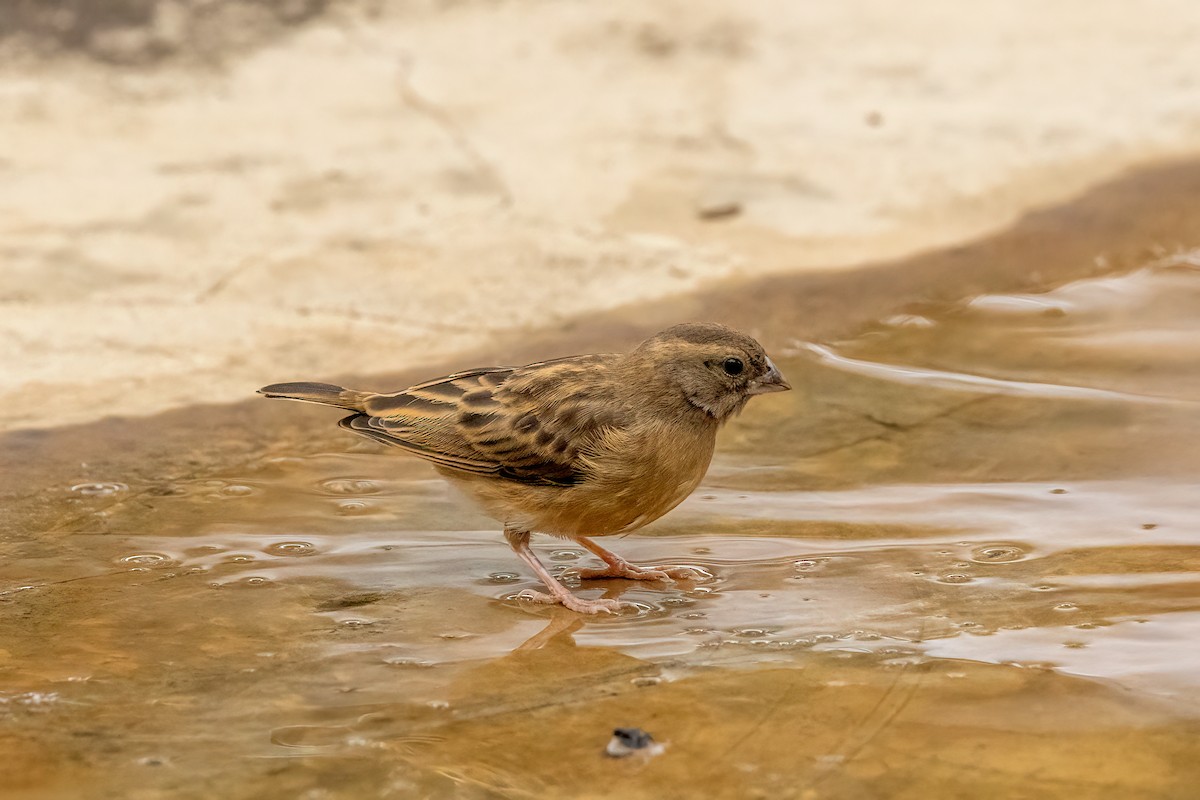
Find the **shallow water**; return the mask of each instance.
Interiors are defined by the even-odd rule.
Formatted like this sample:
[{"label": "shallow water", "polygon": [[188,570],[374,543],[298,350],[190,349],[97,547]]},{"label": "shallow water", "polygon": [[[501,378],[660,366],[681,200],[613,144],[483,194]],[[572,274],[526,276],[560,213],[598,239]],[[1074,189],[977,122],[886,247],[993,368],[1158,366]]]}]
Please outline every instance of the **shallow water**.
[{"label": "shallow water", "polygon": [[[707,482],[684,505],[640,535],[605,542],[633,561],[703,565],[713,579],[672,585],[587,582],[579,593],[634,600],[642,613],[597,620],[512,599],[535,584],[494,528],[424,466],[332,432],[333,451],[311,455],[280,441],[272,456],[223,475],[146,482],[115,475],[63,486],[51,503],[56,521],[8,544],[0,574],[0,745],[11,757],[5,780],[14,797],[486,797],[641,796],[775,797],[1194,796],[1200,759],[1200,493],[1200,256],[1164,258],[1131,273],[1089,278],[1034,295],[984,295],[882,320],[847,342],[793,342],[776,360],[799,391],[757,400],[723,433]],[[667,748],[654,759],[609,760],[600,753],[616,725],[643,727]],[[569,542],[543,539],[536,547],[550,568],[567,574],[592,558]]]}]

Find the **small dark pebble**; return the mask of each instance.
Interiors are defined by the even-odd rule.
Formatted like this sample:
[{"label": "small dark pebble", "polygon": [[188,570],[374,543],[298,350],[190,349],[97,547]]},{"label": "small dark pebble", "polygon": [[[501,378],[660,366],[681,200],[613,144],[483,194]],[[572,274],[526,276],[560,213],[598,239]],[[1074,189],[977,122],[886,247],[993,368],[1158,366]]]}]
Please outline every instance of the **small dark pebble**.
[{"label": "small dark pebble", "polygon": [[741,213],[742,207],[740,202],[730,199],[711,199],[699,203],[697,207],[697,214],[702,219],[717,219],[733,217]]},{"label": "small dark pebble", "polygon": [[605,749],[605,754],[613,758],[623,758],[640,751],[645,751],[651,755],[662,748],[654,743],[653,736],[639,728],[615,728],[611,739]]}]

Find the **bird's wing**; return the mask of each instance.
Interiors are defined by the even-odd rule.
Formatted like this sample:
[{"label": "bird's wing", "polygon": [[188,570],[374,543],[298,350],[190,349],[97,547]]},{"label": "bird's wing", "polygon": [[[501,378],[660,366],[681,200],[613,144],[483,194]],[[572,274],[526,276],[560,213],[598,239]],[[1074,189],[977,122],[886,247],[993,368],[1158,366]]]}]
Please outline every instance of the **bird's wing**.
[{"label": "bird's wing", "polygon": [[386,444],[394,445],[440,466],[464,472],[497,476],[530,483],[570,485],[582,478],[581,454],[608,429],[621,424],[626,413],[606,387],[607,368],[617,356],[581,356],[518,367],[497,367],[460,372],[389,395],[371,395],[362,403],[363,411],[341,421],[341,426]]}]

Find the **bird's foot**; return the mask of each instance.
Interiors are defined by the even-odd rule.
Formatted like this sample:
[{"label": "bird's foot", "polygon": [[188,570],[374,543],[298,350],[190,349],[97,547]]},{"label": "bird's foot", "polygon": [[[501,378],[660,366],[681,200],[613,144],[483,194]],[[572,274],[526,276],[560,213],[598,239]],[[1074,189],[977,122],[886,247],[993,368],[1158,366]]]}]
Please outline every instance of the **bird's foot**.
[{"label": "bird's foot", "polygon": [[648,581],[679,581],[711,579],[713,575],[703,568],[665,565],[643,567],[622,561],[609,563],[603,568],[596,569],[586,568],[577,569],[576,573],[581,580],[613,578]]},{"label": "bird's foot", "polygon": [[590,600],[582,598],[564,590],[562,594],[550,594],[529,589],[525,589],[515,597],[541,604],[560,604],[572,611],[583,614],[618,613],[624,608],[637,608],[635,604],[609,599],[602,599]]}]

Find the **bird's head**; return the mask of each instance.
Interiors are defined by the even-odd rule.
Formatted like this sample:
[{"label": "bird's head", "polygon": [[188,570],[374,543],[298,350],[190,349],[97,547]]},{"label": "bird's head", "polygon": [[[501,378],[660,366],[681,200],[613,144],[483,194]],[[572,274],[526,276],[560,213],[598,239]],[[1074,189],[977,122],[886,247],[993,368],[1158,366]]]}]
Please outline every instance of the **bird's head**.
[{"label": "bird's head", "polygon": [[728,327],[712,323],[689,323],[673,326],[648,339],[630,354],[629,362],[643,372],[647,390],[662,394],[661,401],[674,404],[685,403],[722,422],[738,412],[753,395],[787,390],[791,387],[757,341]]}]

